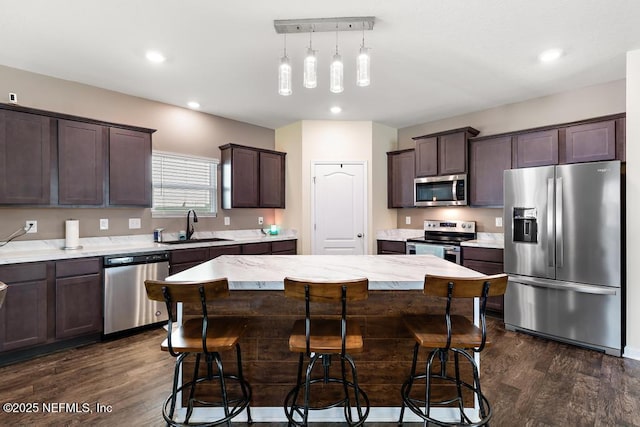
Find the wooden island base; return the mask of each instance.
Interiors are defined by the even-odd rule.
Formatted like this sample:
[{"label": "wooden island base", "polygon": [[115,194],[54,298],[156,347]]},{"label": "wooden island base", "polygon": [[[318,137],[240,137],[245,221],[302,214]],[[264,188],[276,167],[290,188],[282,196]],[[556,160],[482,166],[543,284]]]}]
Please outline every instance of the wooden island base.
[{"label": "wooden island base", "polygon": [[[409,374],[414,341],[405,328],[401,319],[404,314],[439,313],[444,311],[444,299],[425,297],[421,290],[380,290],[370,292],[369,299],[361,302],[353,302],[348,305],[348,315],[353,319],[359,321],[363,329],[364,341],[364,352],[353,355],[357,366],[360,385],[368,395],[372,407],[399,407],[401,403],[400,389]],[[240,342],[242,350],[244,374],[253,389],[252,407],[281,407],[286,395],[295,384],[298,354],[289,351],[288,339],[294,320],[304,316],[304,304],[285,299],[283,291],[244,291],[234,290],[229,298],[219,300],[209,305],[210,315],[221,316],[242,316],[250,319],[248,330]],[[456,313],[472,316],[473,301],[461,301],[455,308]],[[235,352],[222,355],[227,372],[236,372]],[[456,393],[449,385],[441,385],[433,397],[438,397],[445,393]],[[184,317],[198,313],[198,307],[185,305]],[[185,363],[184,377],[190,375],[193,369],[193,362]],[[212,388],[199,396],[205,399],[216,394],[217,390]],[[321,309],[334,314],[335,307],[325,305]],[[427,352],[423,349],[419,362],[424,364]],[[424,395],[424,387],[416,386],[416,391]],[[331,368],[340,370],[339,361]]]}]

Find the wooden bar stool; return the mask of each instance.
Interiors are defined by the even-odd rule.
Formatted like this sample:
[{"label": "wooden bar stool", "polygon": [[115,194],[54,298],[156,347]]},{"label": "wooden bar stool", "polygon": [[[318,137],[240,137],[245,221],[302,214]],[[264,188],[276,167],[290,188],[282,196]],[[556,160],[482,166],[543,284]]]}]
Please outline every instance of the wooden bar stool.
[{"label": "wooden bar stool", "polygon": [[[251,389],[242,372],[241,348],[238,342],[247,327],[247,320],[242,318],[222,317],[210,317],[207,310],[207,302],[212,300],[229,296],[228,280],[224,278],[215,280],[198,282],[169,282],[146,280],[145,285],[148,297],[156,301],[165,301],[169,315],[167,339],[162,342],[161,349],[168,352],[176,359],[172,391],[163,404],[163,417],[169,426],[210,426],[226,423],[230,426],[230,420],[238,415],[246,408],[249,423],[252,423],[250,411]],[[201,304],[202,316],[186,320],[182,325],[174,325],[173,303],[179,302]],[[189,423],[195,403],[209,407],[222,407],[225,416],[213,421]],[[206,381],[217,382],[220,392],[220,401],[211,402],[195,398],[196,386]],[[183,422],[173,420],[177,395],[184,390],[189,390],[187,413]],[[180,369],[185,359],[191,354],[195,354],[195,366],[192,379],[178,387]],[[237,361],[237,375],[225,373],[219,352],[233,350],[235,346]],[[206,376],[199,375],[200,361],[203,355],[206,361]],[[239,393],[230,393],[227,381],[239,385]],[[214,361],[217,369],[215,375],[213,368]]]},{"label": "wooden bar stool", "polygon": [[[487,297],[504,295],[508,279],[506,274],[473,278],[457,278],[426,275],[423,292],[426,296],[447,297],[445,314],[403,317],[404,323],[415,339],[414,351],[410,376],[401,388],[402,404],[400,419],[402,424],[405,406],[427,422],[442,426],[467,425],[477,426],[487,424],[492,414],[489,402],[482,393],[478,371],[473,354],[481,352],[491,342],[487,339],[485,318]],[[479,327],[465,316],[451,314],[452,301],[457,298],[475,298],[480,297]],[[458,408],[459,419],[455,421],[444,421],[433,418],[430,413],[430,406],[453,406]],[[451,383],[455,384],[455,396],[435,401],[432,397],[431,386],[435,379],[441,384]],[[431,349],[428,356],[424,373],[416,373],[417,358],[420,347]],[[472,368],[473,376],[472,384],[466,381],[460,375],[460,356],[467,360]],[[425,380],[425,397],[412,396],[411,392],[416,380]],[[472,408],[475,399],[479,404],[479,417],[470,418],[464,411],[465,402]],[[454,375],[447,373],[447,364],[449,352],[454,354]],[[432,371],[433,361],[439,359],[441,369]],[[463,397],[464,390],[471,391],[471,399]]]},{"label": "wooden bar stool", "polygon": [[[347,321],[347,302],[365,300],[368,296],[368,279],[336,282],[314,282],[285,278],[284,283],[286,297],[305,301],[305,318],[295,321],[289,340],[289,351],[299,353],[299,357],[296,386],[286,396],[284,404],[285,413],[289,421],[289,425],[304,426],[308,425],[309,410],[320,410],[343,406],[346,422],[351,426],[359,426],[364,423],[369,413],[369,400],[366,394],[358,385],[356,365],[349,353],[363,352],[363,339],[359,324],[352,320]],[[325,396],[324,404],[316,402],[313,407],[310,397],[311,385],[322,384],[319,391],[331,392],[329,385],[333,384],[342,389],[338,400],[329,399]],[[311,316],[311,303],[341,303],[341,317]],[[341,373],[339,377],[329,375],[333,355],[339,357],[341,364]],[[312,377],[314,367],[319,360],[322,364],[322,375]],[[304,377],[302,372],[305,356],[308,361]],[[347,362],[350,366],[351,380],[347,376]],[[355,405],[355,418],[353,412],[352,405]],[[298,402],[302,391],[302,402]]]}]

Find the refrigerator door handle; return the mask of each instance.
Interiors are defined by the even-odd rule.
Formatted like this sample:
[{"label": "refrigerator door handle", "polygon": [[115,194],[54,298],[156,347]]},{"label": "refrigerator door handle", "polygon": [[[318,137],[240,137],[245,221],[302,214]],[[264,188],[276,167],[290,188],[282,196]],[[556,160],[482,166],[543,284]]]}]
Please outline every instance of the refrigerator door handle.
[{"label": "refrigerator door handle", "polygon": [[554,238],[553,222],[554,202],[554,182],[553,178],[548,178],[547,183],[547,211],[546,215],[547,231],[547,251],[548,267],[554,267],[555,263],[554,255],[554,247],[555,243]]},{"label": "refrigerator door handle", "polygon": [[509,275],[509,281],[512,282],[542,288],[546,288],[583,293],[601,295],[616,295],[620,288],[602,286],[584,285],[570,282],[554,281],[537,278]]},{"label": "refrigerator door handle", "polygon": [[563,223],[563,178],[559,177],[556,181],[556,248],[556,252],[557,268],[562,268],[564,263],[564,250]]}]

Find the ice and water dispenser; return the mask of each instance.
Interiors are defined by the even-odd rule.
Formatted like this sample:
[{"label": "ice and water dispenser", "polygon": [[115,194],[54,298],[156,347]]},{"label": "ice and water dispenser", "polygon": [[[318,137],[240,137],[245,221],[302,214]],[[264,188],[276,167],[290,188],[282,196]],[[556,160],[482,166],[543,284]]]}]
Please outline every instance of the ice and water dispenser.
[{"label": "ice and water dispenser", "polygon": [[515,242],[538,243],[537,222],[537,213],[535,208],[513,208],[513,241]]}]

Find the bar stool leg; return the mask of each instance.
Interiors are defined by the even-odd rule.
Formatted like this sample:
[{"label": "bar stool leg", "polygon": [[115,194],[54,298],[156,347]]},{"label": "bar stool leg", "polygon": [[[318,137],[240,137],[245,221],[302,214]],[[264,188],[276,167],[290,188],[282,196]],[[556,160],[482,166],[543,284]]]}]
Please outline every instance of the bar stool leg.
[{"label": "bar stool leg", "polygon": [[403,425],[403,418],[406,405],[405,404],[405,400],[410,394],[412,388],[416,370],[417,360],[419,349],[419,345],[417,342],[414,346],[413,356],[411,369],[408,383],[406,383],[406,388],[403,384],[401,391],[402,398],[402,402],[399,420],[399,425]]},{"label": "bar stool leg", "polygon": [[169,419],[172,419],[175,411],[176,402],[180,368],[184,359],[189,353],[184,353],[179,355],[176,359],[174,373],[171,400],[171,407],[168,416]]},{"label": "bar stool leg", "polygon": [[[248,399],[249,394],[248,393],[247,387],[250,387],[245,381],[242,368],[242,362],[240,345],[236,344],[237,361],[238,369],[238,375],[240,382],[241,389],[244,399]],[[250,406],[250,402],[246,406],[247,416],[247,423],[252,425],[253,421],[251,415]]]},{"label": "bar stool leg", "polygon": [[[229,413],[228,398],[226,389],[226,385],[223,368],[222,361],[218,352],[211,354],[207,354],[208,364],[211,364],[212,360],[216,363],[220,379],[220,386],[223,406],[225,417],[229,417]],[[228,420],[226,425],[231,426],[230,420]],[[210,373],[209,379],[213,379],[212,373]]]},{"label": "bar stool leg", "polygon": [[195,393],[195,389],[197,381],[199,370],[201,354],[199,352],[196,356],[195,366],[190,389],[187,412],[185,419],[185,423],[189,424],[188,423],[193,411],[193,406]]}]

